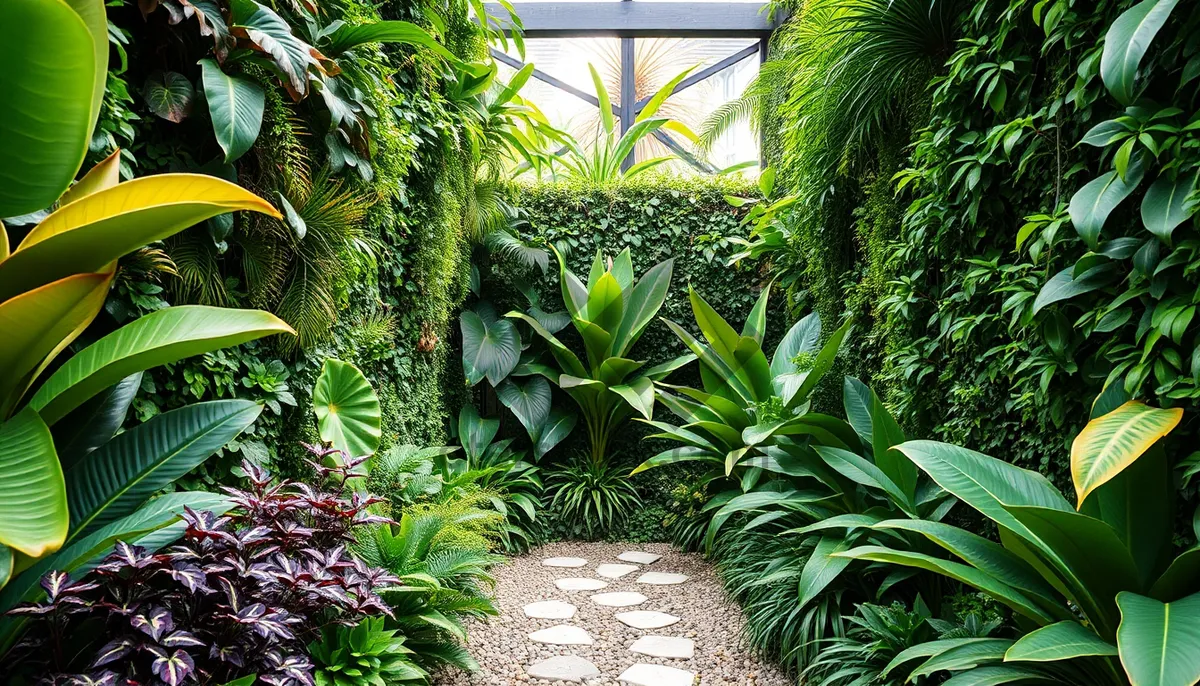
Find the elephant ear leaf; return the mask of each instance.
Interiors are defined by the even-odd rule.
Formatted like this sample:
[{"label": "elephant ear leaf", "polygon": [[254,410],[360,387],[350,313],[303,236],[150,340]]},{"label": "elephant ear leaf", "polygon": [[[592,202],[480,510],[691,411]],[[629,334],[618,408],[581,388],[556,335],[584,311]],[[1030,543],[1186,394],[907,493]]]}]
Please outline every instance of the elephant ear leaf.
[{"label": "elephant ear leaf", "polygon": [[499,429],[500,423],[497,419],[485,419],[480,416],[474,406],[469,403],[464,405],[459,414],[458,425],[459,439],[469,459],[473,463],[479,459],[495,437]]},{"label": "elephant ear leaf", "polygon": [[1200,594],[1195,594],[1171,603],[1164,603],[1129,592],[1122,592],[1115,598],[1121,613],[1121,622],[1116,634],[1120,659],[1131,683],[1140,686],[1190,686],[1200,681]]},{"label": "elephant ear leaf", "polygon": [[313,391],[313,406],[317,419],[320,438],[350,457],[356,457],[373,454],[378,449],[381,438],[381,413],[379,401],[369,382],[354,365],[335,359],[327,359]]},{"label": "elephant ear leaf", "polygon": [[460,317],[460,324],[463,340],[463,358],[464,372],[468,385],[474,386],[486,377],[493,386],[499,385],[513,370],[520,360],[521,344],[519,334],[510,320],[502,319],[488,323],[474,311],[464,311]]},{"label": "elephant ear leaf", "polygon": [[248,151],[260,133],[265,104],[265,93],[257,83],[245,77],[226,75],[213,59],[205,59],[200,62],[204,92],[216,139],[225,154],[225,163],[232,163]]},{"label": "elephant ear leaf", "polygon": [[522,385],[510,379],[505,381],[496,388],[497,395],[502,403],[511,410],[532,438],[536,438],[540,429],[550,415],[551,391],[548,381],[539,376],[532,376]]},{"label": "elephant ear leaf", "polygon": [[1071,452],[1071,471],[1077,494],[1077,501],[1081,506],[1088,495],[1126,469],[1160,439],[1172,431],[1180,422],[1183,412],[1181,408],[1167,409],[1153,408],[1137,401],[1129,401],[1111,412],[1092,420],[1074,440]]}]

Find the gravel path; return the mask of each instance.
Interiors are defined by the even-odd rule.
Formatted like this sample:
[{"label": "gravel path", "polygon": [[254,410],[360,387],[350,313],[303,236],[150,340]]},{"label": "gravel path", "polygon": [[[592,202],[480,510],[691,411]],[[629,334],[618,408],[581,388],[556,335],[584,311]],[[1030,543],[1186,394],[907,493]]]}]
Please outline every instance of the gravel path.
[{"label": "gravel path", "polygon": [[[486,623],[473,623],[468,627],[470,651],[482,666],[478,673],[444,672],[434,682],[439,686],[476,686],[532,683],[541,686],[568,682],[531,679],[526,668],[555,656],[574,655],[594,663],[601,675],[585,681],[588,686],[619,686],[618,675],[636,663],[665,665],[692,672],[701,686],[786,686],[792,682],[776,667],[753,656],[740,639],[743,619],[739,607],[726,598],[713,568],[698,555],[681,553],[664,544],[623,544],[564,542],[544,546],[495,568],[495,602],[501,614]],[[618,579],[604,579],[609,585],[598,591],[562,591],[555,587],[555,580],[567,578],[603,579],[596,574],[597,565],[619,563],[618,555],[633,550],[660,554],[662,558]],[[694,656],[689,659],[663,659],[629,652],[629,646],[645,635],[690,638],[694,643]],[[529,633],[566,623],[587,630],[596,644],[567,646],[541,644],[530,640]],[[640,631],[620,623],[613,615],[634,610],[658,611],[681,617],[681,621],[664,628]],[[565,620],[526,618],[523,608],[526,604],[547,600],[566,601],[579,609],[573,618]],[[632,607],[605,607],[592,602],[590,595],[623,591],[640,593],[649,599]],[[644,572],[682,573],[691,578],[679,585],[649,585],[635,581]],[[555,557],[585,557],[587,565],[580,568],[543,567],[542,560]]]}]

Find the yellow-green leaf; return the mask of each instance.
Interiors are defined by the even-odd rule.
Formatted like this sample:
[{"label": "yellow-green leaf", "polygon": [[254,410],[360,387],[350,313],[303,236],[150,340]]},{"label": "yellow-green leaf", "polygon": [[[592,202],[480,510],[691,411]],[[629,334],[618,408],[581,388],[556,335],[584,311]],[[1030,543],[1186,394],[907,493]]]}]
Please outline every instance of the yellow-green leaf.
[{"label": "yellow-green leaf", "polygon": [[211,217],[237,210],[258,211],[277,218],[282,217],[269,203],[243,188],[218,178],[193,174],[163,174],[133,180],[92,194],[58,209],[31,231],[6,261],[0,263],[0,300],[73,274],[100,271],[112,261],[151,242],[165,238]]},{"label": "yellow-green leaf", "polygon": [[59,205],[63,206],[97,192],[116,186],[120,181],[120,163],[121,151],[118,149],[91,169],[83,178],[78,181],[59,198]]},{"label": "yellow-green leaf", "polygon": [[1080,506],[1090,493],[1110,480],[1135,461],[1158,440],[1172,431],[1182,419],[1183,410],[1179,408],[1169,409],[1153,408],[1137,401],[1129,401],[1109,413],[1092,420],[1074,440],[1071,452],[1071,469],[1077,495],[1077,502]]},{"label": "yellow-green leaf", "polygon": [[38,558],[56,550],[63,544],[68,530],[68,513],[65,483],[49,429],[34,410],[27,408],[0,426],[0,510],[0,542],[32,558]]},{"label": "yellow-green leaf", "polygon": [[100,312],[108,291],[109,273],[75,275],[19,295],[0,304],[0,348],[0,419],[7,416],[12,410],[42,362],[72,338]]}]

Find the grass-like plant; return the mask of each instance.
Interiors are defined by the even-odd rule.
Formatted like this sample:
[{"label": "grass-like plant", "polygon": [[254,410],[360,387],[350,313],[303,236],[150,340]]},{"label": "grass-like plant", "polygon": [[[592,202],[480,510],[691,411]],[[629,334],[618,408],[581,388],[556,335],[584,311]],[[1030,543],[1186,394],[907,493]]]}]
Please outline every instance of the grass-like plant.
[{"label": "grass-like plant", "polygon": [[546,485],[555,493],[550,507],[556,511],[561,522],[571,530],[591,537],[610,530],[641,504],[641,499],[629,479],[624,468],[614,464],[598,463],[580,458],[549,474]]}]

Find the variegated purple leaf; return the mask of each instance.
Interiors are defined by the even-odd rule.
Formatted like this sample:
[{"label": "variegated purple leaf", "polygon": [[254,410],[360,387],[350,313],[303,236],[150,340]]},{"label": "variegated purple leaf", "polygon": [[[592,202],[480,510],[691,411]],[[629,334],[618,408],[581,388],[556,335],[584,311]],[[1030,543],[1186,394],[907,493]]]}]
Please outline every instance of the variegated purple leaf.
[{"label": "variegated purple leaf", "polygon": [[70,686],[113,686],[117,685],[118,675],[109,669],[104,671],[93,675],[82,674],[72,675],[67,682]]},{"label": "variegated purple leaf", "polygon": [[136,614],[129,620],[132,626],[157,641],[167,632],[171,631],[174,627],[173,619],[169,611],[164,608],[155,606],[151,608],[148,612]]},{"label": "variegated purple leaf", "polygon": [[244,666],[243,652],[240,648],[233,646],[219,646],[214,644],[210,647],[209,656],[213,659],[240,667]]},{"label": "variegated purple leaf", "polygon": [[195,592],[210,593],[214,590],[207,586],[205,572],[195,565],[176,563],[170,568],[164,568],[158,571],[171,577],[189,590]]},{"label": "variegated purple leaf", "polygon": [[124,657],[132,652],[136,645],[132,638],[128,637],[122,637],[113,640],[103,646],[99,651],[97,656],[93,661],[91,666],[94,668],[111,663]]},{"label": "variegated purple leaf", "polygon": [[167,656],[157,657],[151,665],[151,671],[169,686],[179,686],[187,676],[193,672],[195,667],[192,657],[187,653],[181,650],[177,650]]},{"label": "variegated purple leaf", "polygon": [[181,630],[177,630],[164,637],[161,641],[161,645],[168,647],[194,647],[206,645],[205,643],[187,631]]}]

